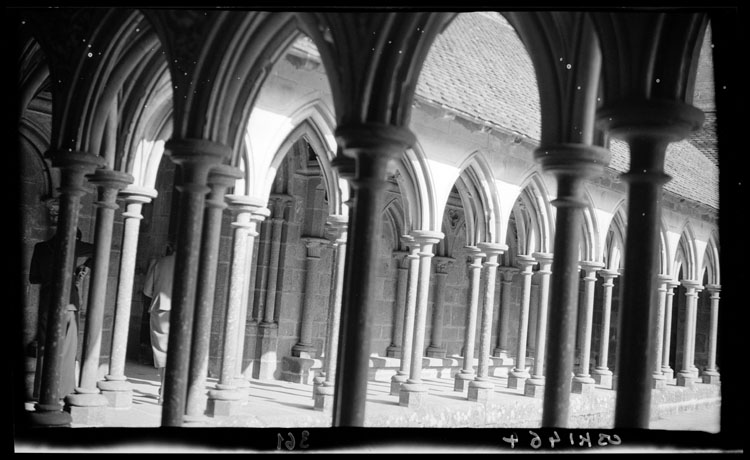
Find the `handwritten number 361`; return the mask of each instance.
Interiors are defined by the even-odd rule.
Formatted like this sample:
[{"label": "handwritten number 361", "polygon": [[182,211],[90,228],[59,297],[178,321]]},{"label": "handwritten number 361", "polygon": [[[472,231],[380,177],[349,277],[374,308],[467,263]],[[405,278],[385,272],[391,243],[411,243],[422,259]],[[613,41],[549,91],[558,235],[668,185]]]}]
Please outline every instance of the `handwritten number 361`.
[{"label": "handwritten number 361", "polygon": [[[290,432],[288,432],[289,440],[285,440],[281,433],[277,433],[277,450],[282,450],[282,442],[285,448],[290,451],[295,449],[296,441],[294,435]],[[309,432],[303,430],[299,445],[300,448],[305,449],[309,447],[307,443]]]}]

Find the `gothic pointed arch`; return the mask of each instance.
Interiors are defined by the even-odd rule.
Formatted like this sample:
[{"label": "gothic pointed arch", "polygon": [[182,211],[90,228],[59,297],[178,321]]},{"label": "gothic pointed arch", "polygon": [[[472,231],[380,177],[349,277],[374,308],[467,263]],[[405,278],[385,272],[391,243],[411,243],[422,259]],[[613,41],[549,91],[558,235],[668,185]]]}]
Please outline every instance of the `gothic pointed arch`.
[{"label": "gothic pointed arch", "polygon": [[703,261],[703,266],[701,270],[701,274],[706,273],[709,284],[717,285],[721,285],[720,268],[718,238],[716,232],[714,231],[709,238],[708,243]]},{"label": "gothic pointed arch", "polygon": [[695,242],[695,237],[691,227],[690,222],[686,221],[680,234],[680,238],[678,243],[676,257],[673,266],[674,266],[673,273],[678,274],[682,269],[683,279],[690,280],[698,280],[699,275],[698,271],[701,267],[697,267],[697,252]]},{"label": "gothic pointed arch", "polygon": [[624,207],[624,201],[621,201],[617,206],[606,237],[604,260],[605,266],[608,270],[619,271],[622,267],[623,263],[622,256],[624,253],[626,221],[626,213]]}]

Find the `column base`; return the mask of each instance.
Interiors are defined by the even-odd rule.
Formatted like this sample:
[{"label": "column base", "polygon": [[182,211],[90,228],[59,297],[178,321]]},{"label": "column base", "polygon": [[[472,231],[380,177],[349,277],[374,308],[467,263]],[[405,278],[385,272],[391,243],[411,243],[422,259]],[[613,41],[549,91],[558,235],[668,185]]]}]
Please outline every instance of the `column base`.
[{"label": "column base", "polygon": [[108,379],[106,376],[104,380],[97,382],[97,386],[101,391],[101,395],[107,399],[109,407],[120,409],[126,409],[131,407],[132,403],[132,384],[126,380],[114,379]]},{"label": "column base", "polygon": [[543,398],[544,394],[544,385],[545,381],[544,378],[530,378],[526,380],[524,388],[524,395],[529,397],[538,398]]},{"label": "column base", "polygon": [[454,391],[464,391],[468,386],[470,382],[474,380],[475,376],[473,372],[469,373],[465,373],[461,371],[455,375],[454,380]]},{"label": "column base", "polygon": [[580,394],[589,394],[594,391],[595,383],[594,379],[588,376],[575,376],[572,380],[571,389],[571,393]]},{"label": "column base", "polygon": [[531,376],[527,371],[513,369],[509,372],[507,382],[507,388],[518,389],[523,388],[525,381]]},{"label": "column base", "polygon": [[716,371],[705,371],[702,375],[702,382],[706,384],[719,384],[720,382],[720,374]]},{"label": "column base", "polygon": [[298,343],[292,347],[292,356],[300,358],[315,359],[317,356],[317,351],[313,345],[309,344],[302,344]]},{"label": "column base", "polygon": [[658,374],[654,374],[652,375],[651,384],[651,388],[654,389],[662,389],[666,388],[667,380],[666,378],[663,374],[659,373]]},{"label": "column base", "polygon": [[247,379],[242,376],[238,376],[233,379],[231,384],[238,389],[236,390],[249,395],[250,387],[251,387],[250,383]]},{"label": "column base", "polygon": [[221,390],[209,390],[206,413],[209,417],[221,417],[237,415],[239,409],[243,402],[243,393],[237,390],[219,389]]},{"label": "column base", "polygon": [[65,397],[65,406],[64,410],[71,414],[71,421],[73,424],[99,426],[104,425],[105,421],[105,410],[108,405],[108,399],[97,391],[96,393],[77,393],[71,394]]},{"label": "column base", "polygon": [[278,336],[278,325],[275,323],[267,323],[261,322],[258,329],[259,333],[258,339],[261,357],[257,367],[258,372],[256,378],[260,380],[274,380],[278,365],[277,358]]},{"label": "column base", "polygon": [[689,387],[687,388],[693,387],[695,383],[699,380],[691,373],[683,373],[681,372],[677,374],[676,381],[676,385],[683,387]]},{"label": "column base", "polygon": [[592,372],[591,376],[596,384],[608,388],[612,388],[613,377],[613,373],[608,369],[601,369],[595,368]]},{"label": "column base", "polygon": [[334,398],[334,386],[324,386],[319,387],[313,396],[314,402],[313,408],[316,410],[325,411],[331,410],[333,406]]},{"label": "column base", "polygon": [[506,359],[510,358],[510,355],[508,351],[504,349],[496,347],[493,351],[492,356],[495,357]]},{"label": "column base", "polygon": [[447,352],[445,348],[441,347],[433,347],[431,346],[426,349],[426,356],[432,358],[445,358]]},{"label": "column base", "polygon": [[399,396],[401,391],[402,384],[403,384],[407,381],[408,377],[406,374],[400,374],[396,374],[391,377],[390,394],[392,396]]},{"label": "column base", "polygon": [[486,403],[490,400],[492,395],[494,392],[494,385],[486,380],[479,380],[473,379],[468,385],[467,400],[475,402]]},{"label": "column base", "polygon": [[392,345],[386,348],[386,357],[401,358],[402,356],[402,347],[400,346]]},{"label": "column base", "polygon": [[672,380],[675,379],[674,370],[669,367],[662,367],[662,372],[668,380]]},{"label": "column base", "polygon": [[296,383],[311,384],[314,371],[311,370],[317,360],[311,358],[297,357],[290,357],[286,356],[282,358],[282,364],[281,379],[289,382]]},{"label": "column base", "polygon": [[415,409],[421,407],[425,402],[427,394],[428,394],[427,389],[422,383],[402,383],[399,395],[399,405]]},{"label": "column base", "polygon": [[311,396],[314,400],[315,395],[318,391],[320,387],[324,384],[325,380],[325,373],[323,372],[319,372],[313,379],[313,387],[312,396]]},{"label": "column base", "polygon": [[67,412],[60,410],[40,410],[37,404],[37,407],[35,411],[28,414],[31,428],[54,427],[70,427],[72,420],[71,415]]}]

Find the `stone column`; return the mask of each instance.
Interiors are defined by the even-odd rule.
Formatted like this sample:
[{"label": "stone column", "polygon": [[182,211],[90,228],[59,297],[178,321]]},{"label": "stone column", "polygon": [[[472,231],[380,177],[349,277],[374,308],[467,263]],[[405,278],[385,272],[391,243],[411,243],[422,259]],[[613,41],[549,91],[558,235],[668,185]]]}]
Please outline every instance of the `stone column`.
[{"label": "stone column", "polygon": [[408,276],[406,300],[405,301],[403,334],[402,341],[402,350],[399,370],[394,375],[391,380],[390,396],[400,396],[401,385],[406,382],[409,376],[412,355],[417,293],[419,270],[419,244],[410,236],[403,236],[402,240],[410,249],[410,254],[406,257],[408,265]]},{"label": "stone column", "polygon": [[510,355],[510,351],[508,343],[508,333],[510,325],[511,293],[513,277],[520,271],[517,267],[500,266],[497,271],[502,275],[501,283],[500,316],[498,330],[498,344],[493,353],[495,357],[501,358],[501,364],[508,365],[513,365],[515,360]]},{"label": "stone column", "polygon": [[674,371],[670,366],[669,362],[670,358],[671,342],[671,333],[673,309],[674,289],[681,283],[671,280],[667,282],[665,302],[665,312],[664,339],[662,365],[662,371],[667,379],[670,380],[674,378]]},{"label": "stone column", "polygon": [[185,415],[185,421],[190,422],[202,419],[206,405],[206,380],[208,369],[210,338],[215,292],[223,210],[227,207],[225,200],[225,194],[228,188],[233,186],[236,180],[242,177],[242,171],[224,164],[213,169],[208,176],[209,193],[205,201],[205,206],[201,247],[195,307],[195,320],[193,326]]},{"label": "stone column", "polygon": [[463,364],[462,368],[455,376],[454,387],[454,391],[462,391],[467,387],[468,383],[474,379],[475,375],[473,368],[474,353],[476,337],[476,329],[480,284],[480,278],[482,266],[482,259],[485,255],[476,246],[467,246],[469,263],[470,295],[469,304],[467,308],[467,312],[464,338],[463,355]]},{"label": "stone column", "polygon": [[327,410],[333,406],[335,383],[336,365],[338,352],[340,325],[340,312],[344,278],[347,232],[347,220],[345,216],[339,215],[333,215],[328,217],[328,223],[330,230],[329,236],[334,253],[334,266],[331,278],[332,282],[331,295],[329,299],[328,324],[329,324],[328,337],[324,363],[325,379],[320,386],[314,388],[314,408],[318,410]]},{"label": "stone column", "polygon": [[491,344],[491,335],[494,306],[496,279],[496,274],[498,263],[498,258],[507,248],[506,244],[488,243],[478,243],[478,248],[487,256],[484,263],[485,273],[485,291],[480,328],[479,355],[476,376],[468,385],[467,400],[485,403],[488,402],[493,392],[494,385],[489,380],[489,364]]},{"label": "stone column", "polygon": [[223,145],[211,141],[194,139],[171,139],[165,145],[165,151],[181,169],[182,183],[176,186],[180,193],[180,213],[177,238],[167,357],[165,372],[163,393],[162,426],[181,426],[184,418],[188,379],[190,354],[201,239],[206,195],[210,190],[207,184],[209,171],[231,155],[231,149]]},{"label": "stone column", "polygon": [[132,386],[125,376],[125,364],[135,268],[135,264],[138,244],[142,206],[157,196],[157,191],[130,185],[120,192],[119,197],[125,201],[125,211],[122,215],[124,219],[123,240],[120,258],[119,279],[117,286],[116,301],[112,333],[110,357],[108,373],[97,385],[101,392],[107,399],[110,407],[127,408],[132,404]]},{"label": "stone column", "polygon": [[579,345],[580,352],[579,367],[572,381],[571,392],[581,394],[590,393],[594,388],[595,381],[590,374],[590,361],[591,341],[593,320],[594,296],[597,271],[603,267],[603,263],[590,261],[583,261],[580,265],[585,274],[584,279],[584,297],[583,314],[582,318],[583,322],[580,326]]},{"label": "stone column", "polygon": [[[245,285],[242,290],[243,295],[241,302],[240,319],[237,330],[238,337],[237,348],[237,355],[235,359],[236,366],[235,371],[234,383],[239,389],[248,390],[250,385],[245,375],[243,366],[244,358],[246,329],[249,324],[257,328],[257,321],[252,315],[254,296],[250,293],[254,291],[255,281],[255,273],[253,270],[253,262],[255,239],[259,236],[258,227],[263,220],[271,213],[265,206],[265,200],[255,198],[253,200],[258,207],[252,211],[249,224],[247,228],[247,251],[244,271],[246,275],[245,280]],[[248,311],[250,311],[251,318],[248,321]]]},{"label": "stone column", "polygon": [[445,257],[437,257],[433,259],[435,266],[435,272],[436,282],[433,297],[433,311],[431,329],[430,344],[426,350],[426,356],[437,358],[445,358],[446,354],[446,350],[443,341],[443,327],[444,305],[445,300],[444,296],[447,273],[454,260],[453,258]]},{"label": "stone column", "polygon": [[305,243],[307,251],[306,256],[306,271],[304,291],[304,298],[301,313],[299,335],[299,340],[292,348],[292,355],[296,357],[307,358],[313,359],[317,357],[317,351],[313,345],[312,341],[313,329],[312,331],[313,319],[312,315],[315,301],[314,293],[316,276],[318,273],[318,267],[320,259],[322,247],[328,241],[321,238],[311,237],[303,237],[302,239]]},{"label": "stone column", "polygon": [[710,284],[705,286],[710,294],[710,318],[709,331],[708,354],[708,361],[707,366],[702,375],[702,379],[703,383],[712,384],[716,384],[720,383],[720,375],[716,367],[717,334],[719,307],[720,292],[721,288],[720,285]]},{"label": "stone column", "polygon": [[40,400],[35,406],[35,411],[30,414],[32,426],[69,426],[71,422],[70,414],[61,410],[60,399],[65,396],[61,394],[62,367],[69,364],[61,362],[67,319],[67,315],[72,314],[68,309],[70,299],[75,258],[76,237],[81,197],[86,193],[85,182],[85,175],[92,173],[95,169],[104,165],[104,159],[87,153],[67,153],[56,152],[53,158],[53,166],[60,169],[61,183],[59,200],[60,204],[53,266],[54,280],[52,288],[51,304],[43,307],[48,309],[46,336],[41,381]]},{"label": "stone column", "polygon": [[263,319],[259,325],[260,343],[261,347],[258,378],[262,380],[269,380],[274,378],[274,374],[277,367],[278,325],[275,319],[276,298],[279,268],[279,263],[282,239],[282,231],[285,224],[284,216],[291,203],[292,197],[287,195],[277,195],[271,197],[272,207],[273,207],[271,223],[272,229],[270,244],[270,250],[267,280],[264,305]]},{"label": "stone column", "polygon": [[611,315],[612,293],[615,278],[620,275],[617,271],[604,269],[598,272],[603,279],[603,293],[602,316],[601,336],[599,352],[599,359],[597,365],[592,371],[592,377],[597,384],[611,388],[612,386],[612,372],[608,366],[609,345],[610,335]]},{"label": "stone column", "polygon": [[536,252],[531,254],[540,266],[538,273],[540,277],[539,286],[539,307],[537,323],[534,365],[530,378],[525,381],[524,395],[532,397],[542,397],[544,393],[544,361],[546,350],[546,343],[548,312],[549,292],[549,280],[551,273],[550,267],[553,261],[553,255],[549,253],[544,253]]},{"label": "stone column", "polygon": [[82,353],[82,363],[79,384],[74,393],[66,397],[66,409],[71,415],[73,424],[100,425],[104,423],[104,409],[108,402],[97,387],[101,349],[101,341],[112,241],[112,233],[115,211],[118,207],[116,200],[118,192],[133,181],[133,175],[102,168],[97,170],[93,175],[88,176],[89,183],[96,185],[98,189],[98,200],[94,203],[97,207],[95,237],[94,236],[95,252],[89,286],[88,306],[86,314],[85,331]]},{"label": "stone column", "polygon": [[373,123],[339,126],[335,133],[343,155],[355,158],[356,167],[350,185],[354,190],[350,212],[350,227],[347,248],[341,318],[341,329],[336,380],[336,392],[333,414],[333,426],[363,426],[369,369],[369,360],[371,337],[370,325],[378,286],[377,273],[378,246],[381,233],[383,208],[387,182],[395,161],[416,141],[414,136],[407,128]]},{"label": "stone column", "polygon": [[664,330],[665,311],[667,284],[672,278],[668,275],[661,274],[657,276],[658,284],[658,294],[657,315],[653,330],[655,347],[654,351],[655,357],[652,378],[652,389],[663,389],[666,385],[666,377],[662,371],[662,358],[663,354]]},{"label": "stone column", "polygon": [[697,304],[698,292],[703,289],[699,282],[691,280],[682,280],[682,284],[686,289],[686,314],[685,331],[683,349],[683,358],[682,367],[677,376],[677,385],[691,387],[697,380],[697,373],[694,366],[695,328]]},{"label": "stone column", "polygon": [[528,255],[518,255],[517,262],[521,270],[521,274],[523,277],[523,289],[522,293],[520,315],[518,329],[518,340],[515,367],[509,371],[507,382],[507,388],[522,388],[525,384],[525,380],[531,376],[526,369],[526,355],[528,324],[529,314],[530,299],[532,268],[537,262],[534,258]]},{"label": "stone column", "polygon": [[631,100],[627,101],[598,111],[597,116],[600,128],[626,141],[630,151],[630,170],[621,179],[628,184],[627,232],[624,259],[625,274],[623,278],[618,345],[618,387],[616,395],[615,428],[648,428],[650,422],[651,392],[651,374],[653,370],[653,344],[650,332],[656,316],[655,287],[658,267],[659,239],[663,186],[670,178],[663,170],[668,143],[681,140],[700,127],[704,114],[698,109],[684,103],[665,99],[645,100]]},{"label": "stone column", "polygon": [[417,408],[421,406],[427,393],[427,389],[421,379],[421,374],[423,362],[424,344],[426,328],[426,317],[430,283],[431,265],[431,260],[433,256],[433,247],[444,237],[444,233],[422,230],[412,231],[412,236],[420,248],[419,257],[419,273],[417,289],[416,305],[409,377],[406,382],[402,384],[399,396],[399,405]]},{"label": "stone column", "polygon": [[404,324],[404,312],[406,300],[408,276],[408,269],[409,265],[408,252],[404,251],[394,251],[393,256],[396,261],[398,273],[396,298],[394,302],[393,315],[393,329],[391,343],[386,350],[386,357],[402,358],[402,343]]},{"label": "stone column", "polygon": [[246,256],[248,248],[248,232],[254,224],[251,218],[252,212],[261,207],[261,203],[249,197],[238,195],[228,195],[227,200],[230,208],[235,215],[235,221],[231,224],[234,228],[232,256],[230,269],[229,292],[224,319],[224,330],[220,379],[215,389],[209,390],[208,395],[207,414],[214,417],[234,415],[239,407],[243,396],[235,381],[239,323],[246,320],[240,317],[241,305],[246,275]]}]

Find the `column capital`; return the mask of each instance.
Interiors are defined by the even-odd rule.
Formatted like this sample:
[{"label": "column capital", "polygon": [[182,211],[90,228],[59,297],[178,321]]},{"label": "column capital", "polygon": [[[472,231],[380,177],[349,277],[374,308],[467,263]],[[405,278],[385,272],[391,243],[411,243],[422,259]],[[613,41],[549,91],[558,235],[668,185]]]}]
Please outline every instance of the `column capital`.
[{"label": "column capital", "polygon": [[717,295],[721,290],[721,285],[717,284],[706,284],[704,288],[712,294],[716,293]]},{"label": "column capital", "polygon": [[66,174],[62,174],[61,180],[60,191],[74,195],[82,195],[87,191],[84,181],[85,176],[91,174],[97,169],[105,166],[105,162],[104,158],[88,153],[68,151],[56,151],[51,153],[52,162],[52,166],[66,172]]},{"label": "column capital", "polygon": [[488,258],[494,255],[498,256],[504,253],[508,248],[508,246],[504,244],[489,242],[481,242],[476,245]]},{"label": "column capital", "polygon": [[341,178],[347,180],[351,180],[354,176],[356,167],[355,162],[353,158],[347,157],[340,153],[332,159],[330,163],[332,168],[336,170]]},{"label": "column capital", "polygon": [[130,184],[119,192],[118,197],[128,203],[140,203],[144,204],[149,203],[158,196],[158,192],[155,189],[138,186]]},{"label": "column capital", "polygon": [[678,287],[681,283],[677,281],[673,280],[671,280],[667,282],[667,284],[668,294],[674,292],[672,292],[674,288]]},{"label": "column capital", "polygon": [[334,244],[341,244],[346,242],[348,223],[348,217],[341,215],[330,215],[325,224],[326,237]]},{"label": "column capital", "polygon": [[613,270],[608,268],[604,268],[598,271],[598,275],[602,277],[605,281],[611,280],[620,276],[620,272],[616,270]]},{"label": "column capital", "polygon": [[191,138],[177,139],[172,138],[166,141],[164,147],[165,153],[170,156],[175,163],[182,164],[192,164],[204,166],[209,169],[221,163],[223,159],[230,158],[232,152],[231,148],[220,143],[208,140]]},{"label": "column capital", "polygon": [[408,257],[410,253],[409,251],[397,250],[392,252],[392,256],[396,261],[397,265],[397,269],[404,270],[408,269]]},{"label": "column capital", "polygon": [[549,272],[549,267],[553,262],[553,254],[551,253],[539,252],[535,252],[530,255],[540,264],[540,272]]},{"label": "column capital", "polygon": [[439,273],[446,274],[450,266],[455,262],[455,259],[451,257],[439,256],[433,258],[433,262],[435,265],[435,272],[441,274]]},{"label": "column capital", "polygon": [[443,239],[445,235],[441,232],[430,231],[426,230],[413,230],[411,235],[415,243],[419,244],[421,246],[427,244],[437,244]]},{"label": "column capital", "polygon": [[306,258],[320,258],[321,252],[322,247],[326,246],[329,242],[328,240],[323,238],[311,236],[304,236],[299,239],[304,242],[307,250]]},{"label": "column capital", "polygon": [[686,289],[691,290],[699,291],[703,289],[703,285],[699,282],[697,280],[693,280],[683,279],[684,280],[680,280],[680,282]]},{"label": "column capital", "polygon": [[121,190],[125,188],[134,182],[134,177],[130,174],[123,172],[110,169],[105,167],[106,168],[100,168],[96,170],[91,174],[87,175],[86,177],[90,183],[96,186],[105,187]]},{"label": "column capital", "polygon": [[221,164],[213,167],[210,171],[208,177],[208,185],[210,186],[214,185],[226,187],[226,188],[234,186],[235,182],[243,177],[243,172],[238,168],[225,164]]},{"label": "column capital", "polygon": [[602,262],[594,261],[580,261],[579,264],[580,268],[586,272],[586,276],[589,276],[590,273],[595,272],[603,268],[604,264]]},{"label": "column capital", "polygon": [[[234,194],[226,195],[225,200],[232,211],[239,213],[256,213],[267,204],[257,198]],[[262,215],[262,211],[258,213]]]},{"label": "column capital", "polygon": [[532,256],[528,255],[518,255],[516,258],[516,264],[521,270],[521,274],[530,274],[532,273],[531,269],[537,262]]},{"label": "column capital", "polygon": [[345,156],[355,157],[364,152],[373,151],[391,156],[396,156],[401,154],[416,142],[416,137],[409,129],[401,126],[373,123],[355,123],[341,126],[335,130],[335,137]]},{"label": "column capital", "polygon": [[672,276],[671,275],[663,274],[658,274],[657,277],[657,281],[659,281],[661,283],[666,284],[673,280]]},{"label": "column capital", "polygon": [[520,272],[519,268],[510,266],[501,266],[497,269],[502,275],[502,282],[511,282],[514,275]]},{"label": "column capital", "polygon": [[534,152],[534,159],[542,165],[543,170],[555,174],[561,174],[583,178],[592,177],[601,174],[609,163],[611,154],[607,148],[585,144],[568,143],[539,146]]},{"label": "column capital", "polygon": [[631,100],[619,101],[599,109],[596,116],[596,123],[600,129],[610,132],[614,136],[621,138],[626,141],[643,136],[647,136],[669,142],[675,142],[683,139],[701,127],[705,116],[702,111],[691,105],[676,100],[658,99],[649,100]]},{"label": "column capital", "polygon": [[486,257],[486,254],[482,252],[482,250],[475,246],[466,246],[465,248],[467,252],[467,257],[472,260],[471,261],[470,263],[474,263],[474,259]]}]

